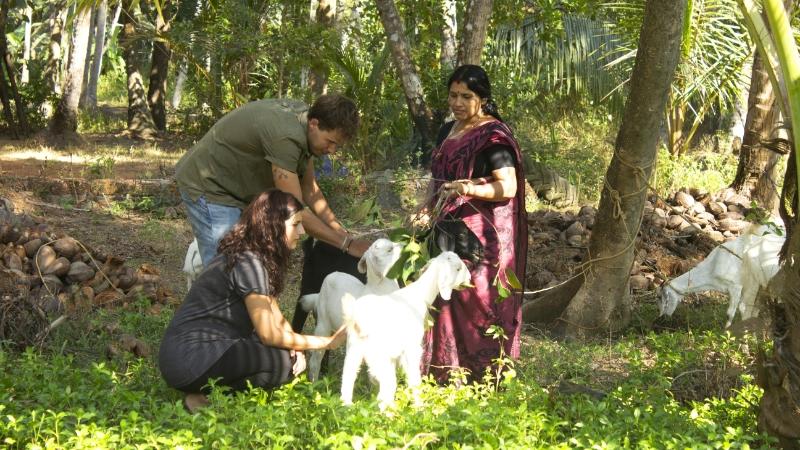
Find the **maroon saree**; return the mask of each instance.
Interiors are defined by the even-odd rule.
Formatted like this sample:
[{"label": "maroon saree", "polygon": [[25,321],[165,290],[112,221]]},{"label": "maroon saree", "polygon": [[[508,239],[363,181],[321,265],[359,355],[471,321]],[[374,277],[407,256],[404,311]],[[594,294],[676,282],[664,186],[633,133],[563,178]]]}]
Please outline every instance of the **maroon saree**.
[{"label": "maroon saree", "polygon": [[517,190],[515,198],[501,202],[490,202],[464,197],[450,198],[433,225],[442,220],[462,220],[483,246],[482,258],[476,262],[466,262],[470,270],[474,287],[453,292],[451,300],[447,301],[437,298],[433,305],[434,326],[427,331],[424,340],[423,373],[431,373],[439,383],[448,382],[450,370],[461,368],[468,370],[468,380],[479,380],[500,354],[500,342],[485,334],[492,325],[501,325],[507,338],[504,344],[504,354],[515,359],[519,357],[522,294],[517,292],[498,303],[498,292],[493,283],[498,273],[504,269],[511,269],[520,280],[524,280],[527,249],[527,218],[525,210],[525,182],[520,149],[510,129],[503,122],[495,121],[474,129],[455,139],[446,139],[433,151],[431,167],[436,193],[444,181],[472,178],[476,157],[482,151],[494,145],[508,145],[515,156]]}]

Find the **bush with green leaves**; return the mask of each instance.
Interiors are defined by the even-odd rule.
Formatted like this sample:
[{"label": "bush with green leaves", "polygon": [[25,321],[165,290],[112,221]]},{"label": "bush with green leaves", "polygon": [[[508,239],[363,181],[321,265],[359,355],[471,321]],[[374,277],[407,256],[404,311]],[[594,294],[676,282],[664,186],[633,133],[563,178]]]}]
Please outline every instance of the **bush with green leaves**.
[{"label": "bush with green leaves", "polygon": [[[259,389],[232,395],[215,388],[210,397],[211,406],[192,416],[182,409],[180,393],[167,387],[159,375],[154,355],[139,359],[127,354],[107,359],[104,348],[121,333],[135,334],[155,350],[172,313],[169,308],[156,315],[144,314],[149,302],[145,298],[124,310],[100,310],[83,319],[74,318],[55,330],[48,347],[19,354],[0,349],[0,446],[12,448],[421,448],[768,448],[774,443],[756,431],[757,406],[761,393],[750,372],[756,346],[718,331],[716,323],[694,330],[643,334],[632,330],[610,340],[564,343],[528,333],[524,334],[521,359],[515,362],[510,376],[474,385],[438,387],[428,381],[422,388],[423,407],[414,408],[409,391],[400,389],[397,402],[389,417],[378,412],[374,392],[364,376],[357,386],[354,406],[345,408],[338,399],[339,380],[334,360],[333,375],[311,384],[302,376],[282,388],[270,392]],[[604,392],[601,396],[569,394],[558,387],[563,380]],[[722,377],[733,382],[723,391],[712,383]],[[675,394],[693,381],[694,396]]]}]

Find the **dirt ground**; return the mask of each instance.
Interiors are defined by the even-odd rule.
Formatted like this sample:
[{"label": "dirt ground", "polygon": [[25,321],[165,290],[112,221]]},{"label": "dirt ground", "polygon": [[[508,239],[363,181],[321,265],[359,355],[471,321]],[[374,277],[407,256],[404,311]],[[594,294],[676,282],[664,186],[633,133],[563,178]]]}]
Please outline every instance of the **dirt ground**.
[{"label": "dirt ground", "polygon": [[[181,270],[187,246],[192,240],[191,231],[177,199],[173,195],[171,212],[162,218],[128,209],[113,211],[109,203],[83,205],[79,192],[53,193],[53,182],[60,180],[102,181],[101,177],[111,178],[117,183],[155,179],[166,181],[174,174],[174,164],[191,144],[187,139],[145,143],[108,135],[84,135],[85,145],[59,149],[47,146],[42,139],[35,138],[25,141],[0,140],[0,195],[11,200],[17,210],[39,218],[56,231],[62,231],[92,247],[100,248],[125,260],[127,265],[134,267],[146,262],[158,269],[166,285],[180,300],[186,292],[185,277]],[[555,285],[575,274],[586,253],[586,239],[577,244],[564,241],[568,226],[579,217],[577,211],[551,211],[536,211],[529,215],[529,248],[527,277],[524,281],[526,291],[534,291]],[[637,247],[637,268],[646,278],[647,286],[639,291],[652,292],[663,280],[683,272],[705,256],[715,246],[699,238],[677,238],[663,229],[654,229],[645,221]],[[282,303],[293,305],[299,283],[301,251],[296,251]],[[671,241],[679,244],[680,254],[664,246]],[[117,192],[116,199],[124,197],[125,192]]]}]

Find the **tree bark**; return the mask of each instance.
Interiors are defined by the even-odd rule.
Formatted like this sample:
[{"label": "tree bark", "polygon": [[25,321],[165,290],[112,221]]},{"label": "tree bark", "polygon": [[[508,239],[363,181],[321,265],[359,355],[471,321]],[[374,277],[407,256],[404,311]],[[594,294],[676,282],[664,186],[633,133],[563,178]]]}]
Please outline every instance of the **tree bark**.
[{"label": "tree bark", "polygon": [[92,8],[89,28],[89,32],[87,38],[87,43],[85,56],[84,71],[82,79],[82,83],[81,94],[79,104],[79,108],[85,108],[87,99],[87,86],[89,81],[92,64],[93,44],[93,39],[95,32],[97,15],[96,8]]},{"label": "tree bark", "polygon": [[61,45],[64,28],[66,13],[66,8],[62,5],[53,7],[52,15],[49,20],[50,30],[49,53],[47,68],[48,77],[54,94],[59,97],[62,93],[61,76],[62,45]]},{"label": "tree bark", "polygon": [[583,284],[567,306],[561,317],[558,328],[571,338],[601,335],[628,324],[630,308],[628,281],[634,254],[634,245],[640,226],[648,182],[656,160],[658,137],[664,118],[663,113],[680,55],[681,34],[686,0],[647,0],[636,61],[631,80],[631,89],[616,142],[614,154],[606,174],[597,216],[589,246],[590,259]]},{"label": "tree bark", "polygon": [[51,124],[50,131],[55,135],[65,135],[77,132],[77,117],[84,71],[84,66],[90,28],[90,19],[91,13],[90,8],[84,8],[77,13],[74,22],[74,28],[68,67],[63,94],[60,99],[55,111]]},{"label": "tree bark", "polygon": [[750,196],[761,173],[766,163],[769,152],[770,151],[761,144],[767,140],[774,122],[775,106],[775,95],[761,56],[757,51],[754,56],[749,93],[744,135],[740,151],[738,168],[731,187],[743,194]]},{"label": "tree bark", "polygon": [[440,63],[442,72],[448,74],[454,70],[457,60],[456,47],[457,25],[457,12],[455,0],[443,0],[442,4],[443,12],[444,26],[442,30],[442,39],[440,59]]},{"label": "tree bark", "polygon": [[492,0],[468,0],[466,9],[466,13],[458,55],[458,65],[469,64],[480,65],[482,54],[486,38],[488,25],[492,10]]},{"label": "tree bark", "polygon": [[[156,13],[156,27],[157,37],[153,42],[152,58],[150,74],[150,82],[148,90],[148,103],[153,119],[155,125],[158,130],[166,131],[167,116],[166,107],[167,81],[169,62],[171,55],[170,43],[164,38],[170,27],[169,23],[162,14]],[[162,11],[166,11],[169,6],[169,2],[162,2]]]},{"label": "tree bark", "polygon": [[410,48],[405,36],[405,31],[395,4],[393,0],[376,0],[380,18],[384,28],[395,66],[400,77],[410,114],[420,141],[420,150],[425,151],[430,147],[433,141],[432,136],[432,114],[424,99],[422,84],[420,78],[410,57]]},{"label": "tree bark", "polygon": [[[322,60],[318,60],[313,63],[310,69],[308,84],[311,91],[315,98],[326,93],[328,85],[328,79],[327,68]],[[321,27],[328,28],[332,28],[335,26],[336,14],[336,0],[318,0],[316,10],[314,15],[314,19]]]},{"label": "tree bark", "polygon": [[120,21],[122,28],[119,41],[123,51],[123,57],[125,61],[127,80],[128,104],[128,123],[127,132],[130,137],[138,139],[150,139],[156,135],[155,125],[147,105],[147,100],[143,80],[139,68],[139,60],[134,47],[136,30],[135,12],[132,7],[133,0],[123,0]]},{"label": "tree bark", "polygon": [[31,40],[32,18],[33,11],[32,7],[29,5],[25,7],[25,19],[24,38],[23,61],[21,70],[20,83],[23,85],[29,83],[29,72],[28,63],[31,57]]},{"label": "tree bark", "polygon": [[92,63],[89,80],[87,85],[85,106],[94,110],[97,106],[97,89],[102,67],[102,61],[105,50],[106,27],[108,7],[108,0],[104,0],[97,6],[97,15],[96,19],[94,57]]}]

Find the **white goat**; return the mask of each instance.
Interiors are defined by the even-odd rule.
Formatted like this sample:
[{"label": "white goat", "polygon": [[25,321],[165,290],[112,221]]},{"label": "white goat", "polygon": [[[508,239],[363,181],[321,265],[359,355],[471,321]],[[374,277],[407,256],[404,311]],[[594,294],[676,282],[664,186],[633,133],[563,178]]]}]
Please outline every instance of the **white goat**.
[{"label": "white goat", "polygon": [[450,299],[452,290],[470,282],[470,273],[460,258],[454,252],[444,252],[431,261],[418,280],[401,289],[386,295],[368,295],[355,299],[347,295],[344,304],[345,322],[347,329],[346,353],[342,376],[341,399],[345,405],[352,404],[353,387],[362,362],[366,361],[370,375],[377,380],[379,387],[378,399],[381,410],[385,410],[393,401],[397,385],[396,366],[400,365],[405,372],[408,384],[413,390],[415,404],[419,404],[418,387],[421,382],[420,369],[425,318],[429,307],[439,294],[445,301]]},{"label": "white goat", "polygon": [[[387,294],[397,290],[399,286],[396,280],[385,278],[388,272],[401,256],[402,246],[387,239],[377,239],[367,250],[359,261],[358,266],[359,271],[367,274],[367,281],[365,285],[353,276],[342,272],[334,272],[326,276],[323,282],[319,293],[304,295],[300,300],[303,309],[308,312],[313,312],[316,318],[316,323],[314,334],[320,336],[328,336],[343,325],[343,316],[342,303],[344,295],[349,294],[356,298],[369,294]],[[308,377],[311,381],[318,379],[324,350],[311,350],[308,362]]]},{"label": "white goat", "polygon": [[755,300],[759,287],[765,287],[779,267],[778,254],[785,239],[784,235],[778,235],[773,226],[761,225],[753,227],[734,240],[721,244],[693,269],[664,284],[661,294],[660,315],[671,315],[684,295],[691,293],[705,291],[716,291],[728,293],[730,300],[727,314],[728,320],[725,327],[729,327],[738,308],[743,320],[756,315]]},{"label": "white goat", "polygon": [[203,269],[203,265],[199,250],[198,244],[196,239],[194,239],[187,249],[183,269],[182,269],[186,276],[187,282],[187,290],[190,289],[193,282]]}]

